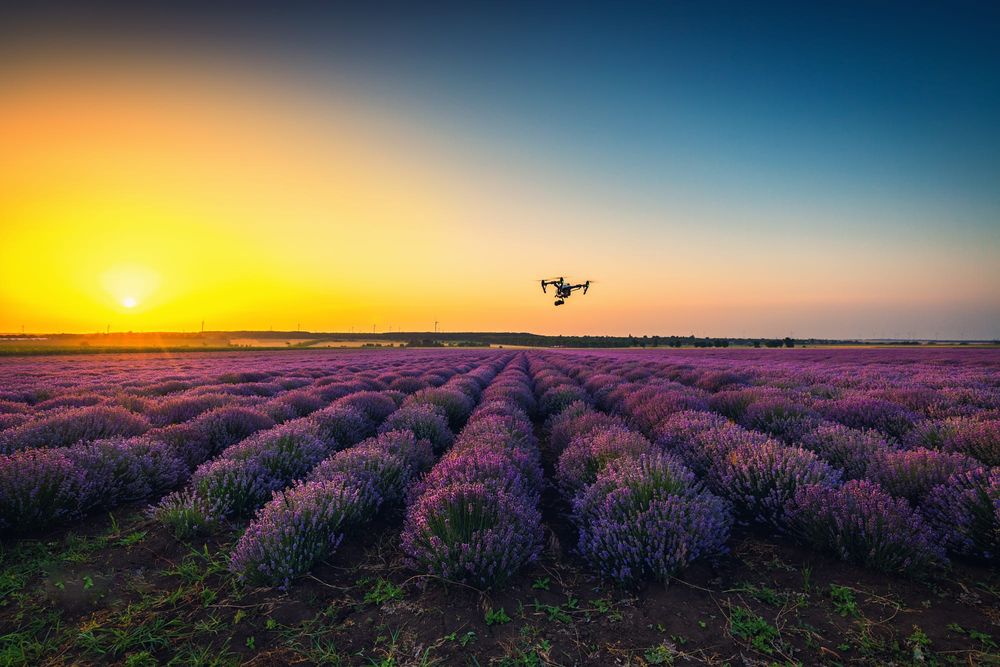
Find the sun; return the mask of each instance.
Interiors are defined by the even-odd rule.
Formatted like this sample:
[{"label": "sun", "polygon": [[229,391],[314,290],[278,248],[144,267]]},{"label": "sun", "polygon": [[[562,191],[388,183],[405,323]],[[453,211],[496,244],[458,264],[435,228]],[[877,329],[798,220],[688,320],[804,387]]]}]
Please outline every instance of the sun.
[{"label": "sun", "polygon": [[138,304],[136,298],[130,296],[126,297],[122,300],[122,305],[126,308],[133,308]]}]

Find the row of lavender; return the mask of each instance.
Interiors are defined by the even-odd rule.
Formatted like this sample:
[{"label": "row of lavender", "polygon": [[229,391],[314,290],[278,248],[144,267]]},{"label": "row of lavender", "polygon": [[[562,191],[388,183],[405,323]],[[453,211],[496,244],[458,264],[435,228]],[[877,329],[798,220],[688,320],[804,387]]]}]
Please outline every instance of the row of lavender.
[{"label": "row of lavender", "polygon": [[528,414],[534,409],[534,398],[522,355],[507,366],[484,392],[481,403],[457,437],[454,446],[414,489],[411,495],[401,541],[408,564],[416,570],[448,580],[478,587],[486,587],[504,582],[523,566],[537,558],[540,551],[542,531],[539,504],[543,482],[538,446]]},{"label": "row of lavender", "polygon": [[480,379],[475,369],[467,375],[455,375],[439,388],[421,388],[408,396],[397,390],[355,392],[339,399],[330,407],[233,445],[195,470],[189,487],[164,499],[154,512],[155,516],[172,527],[178,536],[209,530],[231,517],[244,518],[259,508],[272,494],[304,476],[329,455],[379,433],[404,429],[440,448],[451,442],[449,419],[456,423],[468,414],[466,392],[477,392]]},{"label": "row of lavender", "polygon": [[[142,367],[149,359],[130,357],[138,362],[135,375],[144,381],[98,389],[85,360],[73,375],[91,378],[90,384],[45,375],[53,387],[68,387],[62,398],[103,395],[104,403],[81,407],[36,404],[30,419],[0,432],[1,451],[11,452],[0,458],[0,532],[13,533],[39,529],[130,500],[154,498],[187,479],[197,467],[221,451],[259,431],[264,433],[247,450],[263,448],[270,441],[282,441],[306,459],[319,451],[316,442],[306,442],[299,419],[339,399],[345,403],[323,415],[325,446],[333,446],[337,432],[369,429],[355,416],[340,414],[354,402],[369,400],[376,391],[395,407],[406,392],[430,391],[458,372],[468,371],[484,354],[457,354],[447,359],[426,355],[416,356],[329,358],[327,363],[297,369],[288,377],[276,377],[273,371],[243,370],[220,373],[223,359],[199,378],[166,380]],[[7,400],[1,407],[23,406],[17,414],[26,416],[29,404]],[[143,392],[162,393],[168,388],[174,392],[151,400]],[[270,379],[266,393],[260,386],[265,378]],[[270,465],[282,466],[272,457]]]},{"label": "row of lavender", "polygon": [[[236,546],[231,559],[231,569],[248,582],[287,587],[293,578],[306,572],[319,560],[332,554],[346,535],[373,521],[378,514],[398,507],[416,481],[430,466],[438,454],[452,442],[452,433],[466,422],[482,391],[509,357],[486,363],[464,375],[454,377],[439,388],[421,390],[406,398],[398,411],[386,405],[379,435],[332,454],[313,467],[301,480],[303,469],[295,476],[284,475],[274,486],[283,486],[294,478],[296,483],[284,490],[274,489],[270,500],[258,511]],[[242,499],[247,488],[257,488],[261,479],[270,480],[274,477],[258,466],[246,467],[240,479],[248,482],[226,486],[226,494]],[[287,455],[278,448],[266,454],[278,461],[287,461]],[[205,495],[208,488],[197,479],[194,494]],[[214,470],[206,470],[206,478],[210,478]]]},{"label": "row of lavender", "polygon": [[[0,414],[14,417],[0,438],[0,531],[33,529],[133,498],[154,498],[190,478],[190,484],[161,503],[154,513],[182,533],[257,513],[233,555],[232,568],[251,582],[286,584],[336,547],[343,536],[387,509],[407,506],[402,545],[409,564],[420,571],[478,586],[500,583],[538,555],[541,533],[538,501],[544,482],[530,416],[546,419],[548,454],[555,464],[557,486],[572,506],[581,552],[599,571],[621,580],[666,576],[695,559],[723,551],[733,520],[781,531],[815,547],[879,569],[918,571],[947,563],[946,552],[992,561],[1000,550],[1000,467],[996,469],[1000,373],[989,357],[967,365],[948,357],[867,356],[863,364],[846,355],[781,356],[529,352],[517,356],[498,374],[509,353],[356,355],[320,361],[312,351],[296,367],[274,368],[276,355],[260,359],[267,369],[225,369],[198,361],[183,369],[120,369],[104,378],[92,370],[22,373],[18,389],[0,380]],[[450,445],[452,449],[423,477],[437,456]]]},{"label": "row of lavender", "polygon": [[[852,427],[840,422],[820,421],[790,437],[789,423],[801,426],[802,406],[793,411],[786,397],[774,402],[771,388],[724,389],[714,394],[662,378],[683,375],[693,386],[706,379],[688,367],[678,370],[654,360],[607,355],[587,358],[585,365],[560,357],[551,360],[584,384],[602,408],[625,418],[656,442],[658,450],[674,453],[715,492],[730,501],[740,521],[776,528],[818,548],[879,569],[918,571],[947,561],[941,543],[954,553],[992,561],[1000,548],[1000,472],[967,455],[921,448],[907,449],[885,431]],[[645,444],[618,437],[610,449],[642,450]],[[598,418],[580,415],[576,418],[585,424]],[[621,453],[603,454],[612,460]]]},{"label": "row of lavender", "polygon": [[705,490],[681,459],[664,451],[618,416],[595,411],[591,394],[548,359],[536,358],[531,360],[536,386],[543,388],[550,405],[546,423],[548,457],[554,462],[556,487],[572,508],[572,518],[579,532],[578,552],[601,573],[625,583],[647,578],[664,579],[699,557],[723,553],[733,520],[729,503]]}]

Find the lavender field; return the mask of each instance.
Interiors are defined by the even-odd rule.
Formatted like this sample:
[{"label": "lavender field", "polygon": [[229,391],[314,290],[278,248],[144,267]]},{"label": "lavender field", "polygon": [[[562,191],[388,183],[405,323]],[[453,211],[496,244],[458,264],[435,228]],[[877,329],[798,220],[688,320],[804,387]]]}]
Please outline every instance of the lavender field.
[{"label": "lavender field", "polygon": [[319,351],[27,358],[0,359],[0,664],[997,664],[1000,648],[1000,350],[943,348],[673,351]]}]

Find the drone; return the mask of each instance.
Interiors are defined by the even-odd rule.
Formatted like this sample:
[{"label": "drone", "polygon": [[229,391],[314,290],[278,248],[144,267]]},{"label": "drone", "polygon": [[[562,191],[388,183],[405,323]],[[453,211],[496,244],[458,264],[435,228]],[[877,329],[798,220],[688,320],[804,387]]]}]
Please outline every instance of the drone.
[{"label": "drone", "polygon": [[540,281],[543,293],[547,293],[547,287],[551,286],[555,287],[555,298],[554,305],[559,306],[564,304],[566,299],[570,297],[573,291],[582,289],[584,294],[586,294],[592,281],[588,280],[584,283],[576,284],[571,284],[565,281],[563,277],[547,280],[543,279]]}]

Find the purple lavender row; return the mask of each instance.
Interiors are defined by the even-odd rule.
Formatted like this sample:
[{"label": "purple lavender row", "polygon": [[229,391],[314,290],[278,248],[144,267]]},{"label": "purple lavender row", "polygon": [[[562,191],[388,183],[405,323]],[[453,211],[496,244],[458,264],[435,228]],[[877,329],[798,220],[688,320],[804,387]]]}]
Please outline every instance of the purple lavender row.
[{"label": "purple lavender row", "polygon": [[[814,452],[798,447],[786,446],[755,431],[747,431],[728,420],[699,410],[697,391],[682,399],[676,386],[638,387],[599,377],[606,407],[626,415],[653,433],[661,445],[678,452],[693,470],[706,475],[710,488],[731,500],[742,520],[777,527],[820,549],[833,552],[845,559],[886,570],[920,571],[947,562],[938,542],[946,541],[956,553],[990,559],[997,551],[997,528],[1000,524],[1000,490],[987,470],[968,457],[923,449],[907,451],[894,448],[874,431],[855,430],[840,424],[820,424],[803,436],[803,443],[842,466],[847,475],[860,483],[839,484],[841,472],[816,456]],[[942,520],[941,497],[961,499],[949,522]],[[708,400],[732,415],[733,395]],[[671,413],[671,407],[686,404],[696,410]],[[830,511],[815,512],[821,504]],[[987,529],[973,531],[973,524]],[[978,488],[967,490],[973,482]]]},{"label": "purple lavender row", "polygon": [[822,374],[798,365],[786,364],[784,372],[775,373],[775,364],[753,371],[730,367],[726,370],[692,369],[689,364],[678,366],[663,364],[654,370],[656,375],[701,390],[713,409],[751,428],[764,431],[788,444],[795,442],[824,422],[832,422],[856,429],[877,431],[883,439],[895,446],[906,449],[923,447],[971,456],[986,466],[1000,465],[1000,392],[995,374],[957,369],[925,369],[921,372],[907,371],[905,375],[897,369],[870,376],[854,368]]},{"label": "purple lavender row", "polygon": [[452,448],[419,484],[412,489],[401,541],[408,565],[416,570],[452,581],[483,588],[503,584],[523,566],[539,557],[541,541],[541,517],[538,507],[543,481],[537,444],[528,413],[536,407],[523,355],[514,359],[483,392],[482,401],[458,436]]},{"label": "purple lavender row", "polygon": [[[185,422],[150,430],[140,437],[116,437],[55,449],[25,449],[0,458],[0,533],[15,533],[41,530],[100,509],[108,509],[124,502],[154,498],[187,479],[195,467],[223,449],[276,424],[272,417],[258,410],[244,407],[217,407]],[[318,374],[316,398],[323,400],[386,385],[369,370],[354,368],[349,370],[354,376]],[[445,382],[455,370],[430,373],[421,368],[418,376],[380,374],[381,380],[417,382],[424,389]],[[313,400],[284,400],[271,404],[272,414],[280,419],[304,414],[316,404]],[[172,413],[182,417],[188,409],[196,412],[205,405],[185,402]],[[248,379],[245,375],[235,375],[234,380]]]},{"label": "purple lavender row", "polygon": [[405,414],[388,424],[399,429],[386,431],[351,448],[338,452],[315,467],[306,480],[283,491],[274,491],[272,499],[261,508],[237,544],[231,558],[230,567],[242,579],[250,583],[287,587],[294,578],[306,572],[317,562],[333,553],[347,532],[370,522],[382,510],[399,505],[412,483],[433,463],[434,447],[430,438],[435,438],[439,447],[448,446],[450,431],[445,431],[445,422],[462,425],[469,416],[483,388],[497,372],[499,361],[482,365],[435,388],[422,389],[409,396],[404,403]]},{"label": "purple lavender row", "polygon": [[727,503],[704,489],[676,456],[668,455],[620,418],[594,410],[590,394],[556,367],[540,359],[532,359],[532,369],[540,396],[574,396],[577,400],[564,407],[552,400],[553,412],[547,415],[548,455],[555,459],[555,478],[559,490],[571,505],[573,520],[579,532],[578,552],[599,572],[624,584],[646,579],[664,580],[696,559],[723,553],[733,519]]},{"label": "purple lavender row", "polygon": [[432,388],[414,378],[407,382],[394,381],[395,385],[410,389],[413,393],[390,389],[381,392],[361,390],[340,397],[329,407],[306,417],[307,412],[296,414],[301,418],[255,435],[224,450],[215,458],[202,464],[195,470],[189,487],[165,498],[152,511],[152,515],[172,528],[176,536],[183,538],[199,532],[207,532],[221,525],[226,519],[250,516],[277,492],[306,475],[321,461],[336,451],[355,445],[378,432],[405,429],[439,447],[449,444],[452,436],[446,421],[449,409],[459,417],[469,408],[466,395],[458,388],[476,381],[452,376],[454,369],[442,367],[440,371],[450,378],[443,387]]},{"label": "purple lavender row", "polygon": [[[92,391],[62,395],[31,406],[11,401],[0,401],[0,454],[33,447],[57,447],[105,438],[137,436],[155,427],[162,427],[188,420],[212,408],[237,405],[257,408],[278,421],[284,421],[304,412],[302,406],[312,403],[318,407],[346,393],[343,373],[314,379],[298,376],[283,378],[260,372],[227,373],[209,378],[211,384],[199,384],[188,381],[173,380],[128,388],[136,393],[125,393],[123,386],[113,386],[113,394],[103,395]],[[348,387],[354,391],[408,388],[412,391],[429,386],[439,377],[424,368],[420,372],[421,377],[391,373],[356,372],[359,386]],[[154,395],[167,394],[159,398],[149,398],[150,393]]]},{"label": "purple lavender row", "polygon": [[[840,486],[826,474],[822,480],[808,479],[822,469],[806,453],[771,442],[765,445],[765,438],[755,431],[742,432],[727,420],[714,420],[698,412],[677,414],[658,428],[665,444],[681,448],[691,466],[715,474],[714,485],[734,491],[742,487],[745,498],[762,498],[763,479],[776,487],[763,497],[769,506],[766,520],[819,549],[834,552],[843,558],[885,570],[919,571],[947,561],[938,544],[945,543],[953,553],[991,561],[1000,550],[1000,487],[991,471],[968,456],[922,448],[905,450],[885,438],[880,431],[854,429],[838,423],[823,422],[802,436],[802,446],[843,471],[844,478],[857,482]],[[709,403],[720,411],[740,418],[739,392],[723,392],[709,398]],[[793,411],[760,409],[745,411],[765,423],[782,424],[780,417]],[[637,392],[630,394],[631,412],[648,415],[650,410]],[[818,496],[832,508],[831,512],[815,513]],[[764,449],[753,453],[734,445],[743,441]],[[899,551],[895,560],[874,552],[878,549]],[[708,470],[709,455],[724,462]],[[744,480],[750,480],[758,486],[748,494]],[[675,396],[658,404],[680,404]],[[811,486],[836,487],[831,493]],[[861,522],[847,530],[851,518]],[[784,471],[772,480],[768,477],[779,470]],[[823,530],[828,538],[818,539]]]},{"label": "purple lavender row", "polygon": [[[313,350],[275,355],[271,353],[243,353],[239,355],[102,355],[98,357],[0,358],[0,406],[10,405],[29,414],[55,407],[80,407],[125,396],[128,400],[158,397],[204,387],[209,391],[247,395],[270,396],[280,388],[287,389],[325,379],[335,381],[340,377],[358,374],[379,380],[386,385],[402,376],[431,379],[425,367],[441,363],[439,352],[401,350],[385,355],[355,352]],[[449,361],[472,367],[486,360],[491,353],[480,351],[449,352]]]}]

